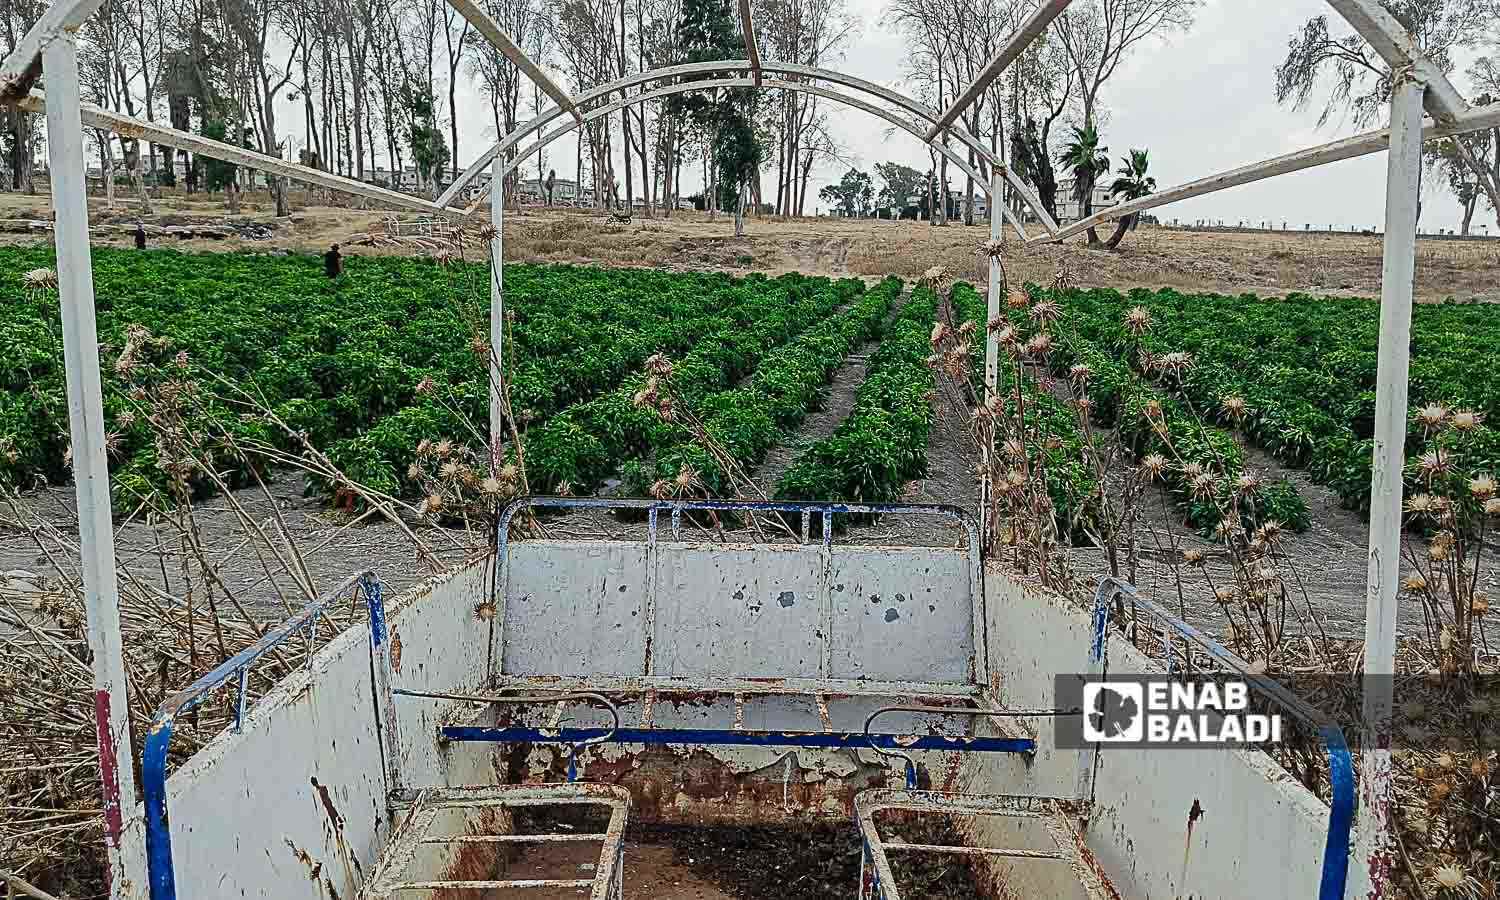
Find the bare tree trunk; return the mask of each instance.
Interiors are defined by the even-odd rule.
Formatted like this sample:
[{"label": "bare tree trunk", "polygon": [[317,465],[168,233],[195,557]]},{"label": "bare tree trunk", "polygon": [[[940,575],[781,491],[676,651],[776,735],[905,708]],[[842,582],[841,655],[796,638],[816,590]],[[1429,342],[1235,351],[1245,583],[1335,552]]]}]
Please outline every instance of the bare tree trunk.
[{"label": "bare tree trunk", "polygon": [[101,171],[104,182],[106,206],[111,208],[115,205],[114,186],[114,162],[113,145],[108,133],[100,131],[97,135],[102,148]]}]

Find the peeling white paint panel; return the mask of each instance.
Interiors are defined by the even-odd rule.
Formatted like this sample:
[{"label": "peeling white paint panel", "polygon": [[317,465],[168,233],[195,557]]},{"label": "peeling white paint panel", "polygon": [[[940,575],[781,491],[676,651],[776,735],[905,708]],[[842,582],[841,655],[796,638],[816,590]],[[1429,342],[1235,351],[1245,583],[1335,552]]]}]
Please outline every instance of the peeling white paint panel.
[{"label": "peeling white paint panel", "polygon": [[824,640],[821,631],[823,599],[819,594],[820,559],[816,552],[792,550],[782,552],[706,551],[688,547],[662,547],[658,568],[659,591],[654,628],[652,674],[678,676],[803,677],[818,674]]},{"label": "peeling white paint panel", "polygon": [[646,648],[646,546],[638,543],[610,542],[576,542],[564,544],[526,541],[509,545],[505,576],[503,671],[507,674],[583,676],[613,674],[640,674]]},{"label": "peeling white paint panel", "polygon": [[835,555],[830,578],[834,609],[831,677],[938,682],[963,682],[970,678],[973,608],[967,553],[943,548],[850,548],[843,548]]},{"label": "peeling white paint panel", "polygon": [[638,543],[521,541],[510,544],[505,574],[503,675],[824,678],[964,683],[972,670],[974,603],[966,554],[946,548],[889,548],[764,545],[755,546],[660,542],[654,549]]},{"label": "peeling white paint panel", "polygon": [[[374,710],[368,626],[360,623],[333,639],[315,656],[311,668],[292,673],[250,710],[241,733],[222,732],[174,772],[168,780],[168,805],[178,897],[187,898],[241,897],[292,900],[355,896],[391,829],[386,812],[387,781]],[[477,627],[472,607],[492,569],[491,561],[480,561],[388,601],[390,628],[403,639],[401,672],[393,677],[397,686],[460,686],[472,684],[482,667],[485,628]],[[407,777],[427,783],[476,776],[475,766],[489,761],[479,754],[439,757],[432,748],[432,729],[419,730],[443,714],[427,701],[398,700]],[[133,822],[129,837],[133,846],[143,847],[138,824]]]},{"label": "peeling white paint panel", "polygon": [[[1317,897],[1330,810],[1268,757],[1255,751],[1119,749],[1104,747],[1094,788],[1096,806],[1087,826],[1086,846],[1124,897],[1202,897],[1220,900]],[[1020,584],[995,567],[986,572],[991,670],[998,680],[1001,706],[1053,705],[1053,675],[1086,672],[1091,626],[1084,606]],[[1038,719],[1025,723],[1038,737],[1038,754],[1029,769],[1013,756],[973,753],[965,758],[964,784],[971,791],[1072,796],[1076,793],[1078,751],[1056,751],[1050,721]],[[1124,640],[1113,640],[1109,648],[1110,674],[1159,673],[1163,670]],[[1055,896],[1049,883],[1024,881],[1012,885],[1018,896]],[[977,841],[993,846],[1015,835],[976,835]],[[1195,803],[1201,814],[1189,825]],[[1025,879],[1027,870],[1019,869],[1011,875]]]}]

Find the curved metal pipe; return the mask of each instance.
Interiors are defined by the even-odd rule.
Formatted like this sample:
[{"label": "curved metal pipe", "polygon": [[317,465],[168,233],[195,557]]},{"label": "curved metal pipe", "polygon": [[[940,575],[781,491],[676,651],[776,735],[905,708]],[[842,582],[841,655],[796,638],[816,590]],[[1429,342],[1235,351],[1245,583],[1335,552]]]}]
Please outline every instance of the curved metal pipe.
[{"label": "curved metal pipe", "polygon": [[[797,76],[839,84],[890,102],[930,123],[936,123],[942,114],[908,96],[870,81],[836,71],[793,63],[765,60],[760,67],[761,71]],[[633,74],[579,93],[571,99],[575,108],[631,87],[666,78],[745,72],[748,76],[756,73],[750,60],[724,60],[682,64]],[[480,155],[437,200],[438,206],[446,208],[452,205],[459,194],[501,154],[513,149],[522,141],[566,113],[560,106],[552,106],[511,132]],[[1057,233],[1059,226],[1043,207],[1034,191],[1017,177],[975,136],[963,128],[949,126],[943,131],[961,142],[987,164],[997,167],[1012,186],[1023,198],[1049,234]],[[724,87],[729,79],[700,80],[698,88]],[[794,82],[777,82],[781,89],[805,91],[812,86]],[[926,141],[922,132],[918,137],[948,155],[945,145]],[[621,104],[628,105],[642,101],[643,97],[638,95]],[[749,86],[756,86],[756,78],[744,78]]]},{"label": "curved metal pipe", "polygon": [[[763,80],[760,86],[814,94],[849,106],[879,117],[921,139],[923,130],[917,125],[886,109],[817,85],[777,80]],[[636,103],[703,89],[703,81],[669,85],[643,94],[615,101],[588,111],[582,116],[585,123],[607,116]],[[579,123],[570,120],[542,135],[534,142],[515,154],[506,168],[507,174],[555,140],[576,130]],[[933,148],[975,181],[986,196],[992,194],[987,180],[952,149],[940,144],[932,144]],[[1023,241],[1029,239],[1024,227],[1007,206],[1000,204],[1001,215],[1009,222]],[[756,86],[751,78],[717,79],[711,84],[715,87],[742,88]],[[472,202],[465,212],[471,215],[493,187],[493,178],[491,185]],[[991,209],[996,205],[990,197]]]}]

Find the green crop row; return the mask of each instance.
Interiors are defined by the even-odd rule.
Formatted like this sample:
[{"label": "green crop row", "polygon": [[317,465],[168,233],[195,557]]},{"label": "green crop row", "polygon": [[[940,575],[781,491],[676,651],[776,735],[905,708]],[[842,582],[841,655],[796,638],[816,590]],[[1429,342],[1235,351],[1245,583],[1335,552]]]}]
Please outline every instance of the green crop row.
[{"label": "green crop row", "polygon": [[[328,280],[317,257],[95,249],[94,266],[111,460],[117,487],[133,498],[164,483],[155,437],[126,392],[149,373],[115,368],[128,328],[138,325],[162,340],[141,356],[159,364],[185,352],[190,377],[221,376],[253,392],[282,419],[341,460],[386,459],[384,474],[394,468],[393,447],[408,452],[421,437],[464,438],[463,419],[485,426],[488,402],[485,344],[470,339],[488,334],[489,266],[406,258],[349,256],[342,277]],[[580,267],[507,265],[506,276],[511,396],[522,419],[533,422],[616,386],[654,352],[683,353],[743,304],[800,280]],[[56,264],[50,247],[0,249],[0,304],[6,327],[0,329],[0,483],[68,479],[66,397],[56,290],[26,285],[25,273]],[[194,414],[213,432],[291,443],[263,421],[205,395]],[[215,462],[235,481],[245,476],[245,462],[216,451]],[[416,389],[430,379],[459,412]]]},{"label": "green crop row", "polygon": [[899,498],[906,483],[926,472],[926,449],[934,417],[930,397],[935,383],[928,363],[930,331],[938,305],[938,296],[926,287],[917,288],[893,321],[876,351],[871,356],[868,373],[857,391],[853,410],[828,438],[818,441],[804,451],[777,483],[775,497],[788,500],[842,500],[867,503],[891,502]]},{"label": "green crop row", "polygon": [[[1176,393],[1199,410],[1229,422],[1224,400],[1235,397],[1245,400],[1247,411],[1239,425],[1250,440],[1286,464],[1306,468],[1314,480],[1331,487],[1350,508],[1368,509],[1379,325],[1379,305],[1371,301],[1291,295],[1284,299],[1181,294],[1176,292],[1090,290],[1054,295],[1064,306],[1080,337],[1103,352],[1139,364],[1141,351],[1157,354],[1178,351],[1192,353],[1193,367],[1184,374]],[[1406,442],[1409,481],[1415,490],[1420,457],[1429,436],[1416,411],[1429,404],[1474,411],[1482,419],[1500,415],[1500,380],[1492,376],[1500,365],[1500,313],[1491,304],[1420,304],[1414,309],[1410,395],[1413,406]],[[1491,471],[1497,463],[1497,435],[1482,425],[1462,431],[1443,431],[1438,442],[1451,449],[1454,466],[1472,472]],[[1137,306],[1150,311],[1151,328],[1139,336],[1123,325],[1126,311]]]},{"label": "green crop row", "polygon": [[[669,441],[678,425],[661,415],[651,404],[639,402],[638,397],[648,386],[649,376],[644,373],[633,376],[613,392],[568,408],[526,435],[528,478],[534,490],[551,491],[565,485],[577,492],[592,492],[623,463]],[[693,352],[673,364],[668,396],[694,410],[707,398],[754,371],[765,355],[862,293],[864,284],[857,280],[797,279],[729,312],[718,330],[708,335]]]},{"label": "green crop row", "polygon": [[[792,343],[768,355],[745,385],[706,397],[699,410],[704,431],[743,468],[760,462],[771,449],[781,443],[820,401],[824,387],[848,355],[861,344],[878,336],[893,302],[901,295],[902,281],[891,275],[859,299],[851,308],[813,327]],[[674,444],[658,447],[653,465],[637,459],[626,465],[625,493],[644,497],[658,479],[672,479],[686,468],[696,473],[711,496],[733,496],[733,486],[712,455],[683,428],[673,431]]]},{"label": "green crop row", "polygon": [[[1074,365],[1086,366],[1090,372],[1087,387],[1092,421],[1101,427],[1114,427],[1137,461],[1157,453],[1169,463],[1159,474],[1185,512],[1188,523],[1206,531],[1220,524],[1221,510],[1229,508],[1232,492],[1239,490],[1242,525],[1251,529],[1270,519],[1299,532],[1311,524],[1307,506],[1293,482],[1285,478],[1267,483],[1239,480],[1247,474],[1242,447],[1229,432],[1208,422],[1183,401],[1147,382],[1120,356],[1105,351],[1089,336],[1100,334],[1099,320],[1070,307],[1058,327],[1059,335],[1050,363],[1056,376],[1066,378]],[[1211,473],[1213,484],[1193,484],[1199,473]]]}]

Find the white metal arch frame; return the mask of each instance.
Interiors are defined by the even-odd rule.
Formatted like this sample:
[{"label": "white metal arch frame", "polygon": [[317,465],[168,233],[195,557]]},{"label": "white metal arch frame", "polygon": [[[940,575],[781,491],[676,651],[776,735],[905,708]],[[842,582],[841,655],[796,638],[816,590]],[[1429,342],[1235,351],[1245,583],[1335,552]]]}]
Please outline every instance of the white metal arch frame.
[{"label": "white metal arch frame", "polygon": [[[889,110],[816,84],[769,79],[762,79],[761,87],[815,94],[881,118],[919,138],[923,135],[922,126]],[[588,110],[581,116],[584,124],[612,114],[627,106],[674,95],[704,89],[704,82],[687,82],[663,87]],[[491,159],[501,161],[500,169],[506,175],[552,142],[576,130],[580,124],[575,121],[568,121],[546,133],[509,158],[503,158],[498,154]],[[987,196],[992,192],[986,178],[950,147],[933,143],[933,148],[958,167],[961,172],[975,180],[979,189]],[[714,80],[713,86],[731,88],[756,88],[753,77]],[[1029,239],[1024,226],[1003,203],[1000,208],[1005,219],[1010,223],[1022,240]],[[470,206],[468,211],[472,213],[484,198],[482,193]],[[488,193],[495,182],[493,178],[484,193]]]},{"label": "white metal arch frame", "polygon": [[[941,113],[902,93],[854,76],[813,66],[768,60],[759,62],[758,70],[830,82],[859,91],[896,105],[929,124],[937,122]],[[676,65],[633,74],[575,95],[569,99],[574,109],[636,86],[669,78],[757,72],[751,60],[725,60]],[[442,207],[450,207],[470,183],[491,165],[493,161],[568,112],[561,106],[552,106],[524,124],[482,153],[435,202]],[[963,128],[950,127],[943,129],[989,166],[996,167],[1031,210],[1048,234],[1057,232],[1059,227],[1030,186],[1015,176],[982,141]],[[703,78],[674,85],[684,91],[731,87],[754,87],[757,79],[723,79]],[[836,100],[845,95],[832,95],[808,88],[819,87],[812,83],[760,80],[760,86],[816,93]],[[952,160],[957,158],[942,145],[928,139],[924,131],[911,129],[896,123]],[[644,97],[637,95],[610,104],[613,111],[642,101]],[[896,121],[883,113],[874,113],[890,121]],[[878,108],[867,105],[860,107],[869,111]],[[982,185],[988,179],[975,177]],[[966,175],[973,172],[966,165]]]},{"label": "white metal arch frame", "polygon": [[[993,168],[992,196],[1003,177],[1026,200],[1048,231],[1031,242],[1059,240],[1111,217],[1389,148],[1365,642],[1366,675],[1390,674],[1394,666],[1400,539],[1418,186],[1423,138],[1500,127],[1500,106],[1472,108],[1379,0],[1327,0],[1394,72],[1390,128],[1259,162],[1180,186],[1059,229],[1030,190],[972,135],[953,124],[1072,0],[1042,0],[952,104],[940,114],[896,92],[839,72],[761,59],[748,2],[738,3],[749,59],[675,66],[636,75],[570,97],[472,0],[447,1],[559,104],[488,151],[437,204],[82,104],[75,35],[103,0],[55,0],[0,64],[0,102],[40,109],[44,100],[30,90],[45,69],[48,147],[57,254],[88,636],[96,689],[98,746],[112,897],[120,897],[125,885],[144,883],[143,861],[122,853],[122,825],[134,812],[134,779],[119,621],[84,172],[83,123],[409,208],[442,213],[475,175],[502,153],[564,114],[583,120],[579,105],[657,78],[745,73],[750,83],[764,85],[763,71],[839,84],[895,104],[930,125],[924,137],[930,145],[941,135],[955,138]],[[1387,898],[1393,894],[1391,817],[1394,797],[1390,753],[1391,681],[1376,679],[1365,692],[1358,835],[1350,897]],[[873,113],[877,109],[810,84],[784,82]],[[493,265],[492,303],[502,303],[502,267]],[[997,345],[987,341],[987,380],[992,391]],[[996,263],[991,261],[991,312],[998,306]],[[496,225],[503,214],[500,193],[490,197]],[[710,77],[683,90],[728,85]],[[500,260],[501,232],[495,231],[490,252]],[[500,319],[491,321],[498,352]],[[991,216],[992,237],[1000,221]]]}]

